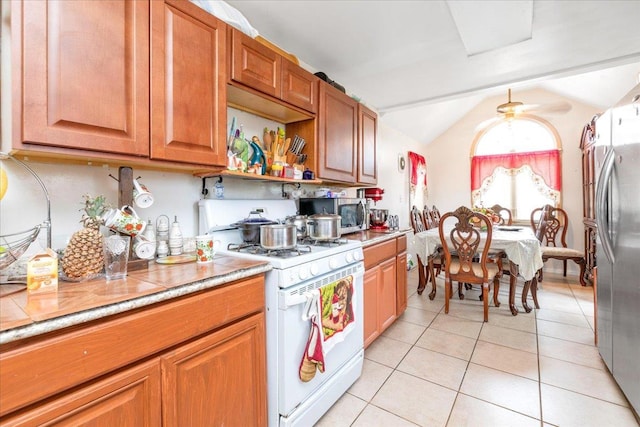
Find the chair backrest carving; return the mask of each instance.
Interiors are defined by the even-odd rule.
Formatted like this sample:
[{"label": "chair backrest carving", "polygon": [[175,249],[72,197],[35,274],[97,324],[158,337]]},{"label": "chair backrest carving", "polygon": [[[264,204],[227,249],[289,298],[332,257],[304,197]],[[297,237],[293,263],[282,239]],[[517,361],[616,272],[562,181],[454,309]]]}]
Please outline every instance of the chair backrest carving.
[{"label": "chair backrest carving", "polygon": [[531,224],[536,235],[542,244],[546,246],[567,247],[566,238],[568,223],[568,215],[563,209],[554,207],[548,204],[542,207],[534,209],[531,214]]},{"label": "chair backrest carving", "polygon": [[439,225],[441,219],[441,215],[438,209],[435,205],[433,205],[431,211],[431,218],[434,225],[434,227]]},{"label": "chair backrest carving", "polygon": [[495,204],[490,208],[493,212],[499,216],[498,224],[503,225],[512,225],[512,213],[510,209],[503,207],[499,204]]},{"label": "chair backrest carving", "polygon": [[425,205],[422,212],[422,216],[424,220],[426,229],[431,229],[437,227],[437,225],[433,223],[432,213],[431,209],[426,205]]},{"label": "chair backrest carving", "polygon": [[[467,283],[485,283],[488,277],[487,264],[487,258],[492,238],[492,222],[486,215],[474,211],[462,205],[454,211],[445,213],[440,220],[439,229],[440,239],[443,244],[443,250],[445,258],[445,265],[451,280]],[[480,264],[482,271],[482,277],[473,270],[473,264]],[[451,261],[453,252],[457,261],[453,267]],[[453,271],[454,266],[457,270]]]},{"label": "chair backrest carving", "polygon": [[410,218],[411,224],[415,233],[421,232],[427,230],[422,215],[416,206],[414,205],[411,210],[410,214]]}]

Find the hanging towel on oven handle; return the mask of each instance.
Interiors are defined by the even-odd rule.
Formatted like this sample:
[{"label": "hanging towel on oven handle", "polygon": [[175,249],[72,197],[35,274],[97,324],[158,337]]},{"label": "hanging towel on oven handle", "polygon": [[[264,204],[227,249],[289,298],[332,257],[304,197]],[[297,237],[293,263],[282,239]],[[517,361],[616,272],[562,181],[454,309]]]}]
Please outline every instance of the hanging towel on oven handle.
[{"label": "hanging towel on oven handle", "polygon": [[318,369],[322,374],[325,369],[322,329],[319,319],[320,315],[320,296],[317,291],[305,293],[306,301],[302,316],[302,321],[310,320],[310,331],[299,368],[299,378],[304,382],[311,381],[315,376]]},{"label": "hanging towel on oven handle", "polygon": [[343,341],[355,327],[355,322],[356,301],[354,294],[353,276],[351,275],[326,285],[318,289],[319,295],[319,310],[322,328],[324,355],[328,354],[335,345]]}]

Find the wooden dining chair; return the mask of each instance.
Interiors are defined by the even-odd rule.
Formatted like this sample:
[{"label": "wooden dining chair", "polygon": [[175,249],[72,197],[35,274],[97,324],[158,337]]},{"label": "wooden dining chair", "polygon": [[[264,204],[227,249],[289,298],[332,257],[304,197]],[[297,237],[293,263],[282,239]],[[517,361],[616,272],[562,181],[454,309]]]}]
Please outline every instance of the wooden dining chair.
[{"label": "wooden dining chair", "polygon": [[438,209],[435,205],[433,205],[431,211],[431,218],[435,228],[436,227],[440,224],[439,223],[441,218],[441,215]]},{"label": "wooden dining chair", "polygon": [[[434,300],[436,293],[436,282],[435,278],[437,274],[439,274],[441,266],[441,253],[440,251],[435,254],[429,255],[426,260],[422,260],[420,256],[417,256],[419,272],[419,279],[417,291],[418,295],[422,294],[428,282],[431,281],[432,285],[432,290],[429,295],[430,300]],[[415,234],[416,233],[427,230],[421,212],[413,205],[410,215],[410,220]]]},{"label": "wooden dining chair", "polygon": [[[414,204],[410,212],[410,222],[414,232],[414,234],[424,231],[426,231],[426,229],[422,215],[416,206]],[[417,255],[419,280],[418,284],[417,293],[421,295],[426,285],[426,265],[419,255]]]},{"label": "wooden dining chair", "polygon": [[490,208],[493,212],[499,216],[499,220],[498,225],[512,225],[513,220],[512,219],[512,213],[510,209],[503,207],[499,204],[495,204]]},{"label": "wooden dining chair", "polygon": [[[557,259],[563,261],[563,276],[566,277],[567,273],[567,261],[570,260],[575,262],[580,268],[579,279],[582,286],[587,286],[584,277],[586,263],[583,252],[567,246],[566,239],[567,229],[569,224],[567,212],[562,209],[554,207],[550,205],[546,205],[532,211],[530,219],[533,230],[541,244],[542,259],[544,264],[549,259]],[[538,281],[542,282],[543,278],[542,269],[538,273]]]},{"label": "wooden dining chair", "polygon": [[431,209],[426,205],[425,205],[422,212],[422,216],[424,220],[426,229],[431,229],[437,227],[437,225],[433,223],[432,213]]},{"label": "wooden dining chair", "polygon": [[[488,262],[488,256],[492,238],[492,222],[488,217],[478,212],[475,212],[464,206],[462,206],[452,212],[447,212],[440,218],[439,227],[440,239],[443,245],[445,280],[445,313],[449,313],[449,302],[452,292],[452,282],[468,283],[482,286],[482,298],[484,309],[484,322],[488,321],[489,284],[492,280],[494,287],[494,294],[499,286],[500,267],[496,264]],[[486,228],[486,237],[482,240],[480,230]],[[471,218],[477,219],[476,226],[471,224]],[[447,223],[452,223],[453,227],[447,227]]]}]

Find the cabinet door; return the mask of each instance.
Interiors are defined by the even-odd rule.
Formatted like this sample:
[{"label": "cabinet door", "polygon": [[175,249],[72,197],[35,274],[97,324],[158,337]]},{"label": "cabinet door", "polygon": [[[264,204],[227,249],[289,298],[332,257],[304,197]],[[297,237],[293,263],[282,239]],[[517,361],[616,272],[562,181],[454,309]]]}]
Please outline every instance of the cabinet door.
[{"label": "cabinet door", "polygon": [[262,44],[254,40],[237,30],[231,28],[231,48],[232,52],[231,67],[231,79],[259,91],[275,97],[280,98],[281,94],[281,66],[282,59],[280,55]]},{"label": "cabinet door", "polygon": [[140,426],[153,427],[161,425],[160,366],[158,359],[156,358],[82,388],[49,401],[41,406],[34,405],[18,416],[2,419],[0,423],[4,426],[24,426],[55,425],[104,427],[123,426],[135,427]]},{"label": "cabinet door", "polygon": [[191,163],[222,166],[226,164],[226,25],[189,2],[168,1],[151,1],[152,50],[151,79],[152,94],[151,105],[151,158]]},{"label": "cabinet door", "polygon": [[396,258],[397,277],[396,280],[396,317],[399,317],[406,310],[407,306],[407,272],[406,268],[407,260],[407,256],[406,252],[399,254]]},{"label": "cabinet door", "polygon": [[359,103],[358,108],[358,127],[359,131],[358,140],[358,171],[357,182],[363,184],[371,184],[375,185],[377,181],[376,144],[377,138],[377,114]]},{"label": "cabinet door", "polygon": [[396,258],[394,257],[380,264],[380,277],[378,285],[378,293],[379,297],[378,310],[378,317],[380,334],[396,320],[396,283],[397,277]]},{"label": "cabinet door", "polygon": [[12,8],[12,30],[15,44],[23,42],[13,58],[14,148],[25,148],[23,143],[143,156],[149,154],[149,3],[145,1],[50,1],[45,4],[34,1],[14,1]]},{"label": "cabinet door", "polygon": [[188,344],[184,345],[162,357],[163,389],[163,426],[194,426],[213,425],[262,426],[266,425],[266,381],[265,330],[264,315],[259,313]]},{"label": "cabinet door", "polygon": [[368,347],[380,334],[378,327],[378,283],[380,270],[378,266],[367,270],[364,274],[363,282],[364,304],[364,348]]},{"label": "cabinet door", "polygon": [[319,79],[315,76],[297,65],[288,60],[282,59],[282,94],[281,98],[288,103],[314,113],[317,111],[318,93],[318,85]]},{"label": "cabinet door", "polygon": [[318,154],[317,177],[323,179],[351,183],[355,183],[356,179],[357,131],[357,102],[348,96],[322,81],[320,81],[320,101],[317,119],[318,123]]}]

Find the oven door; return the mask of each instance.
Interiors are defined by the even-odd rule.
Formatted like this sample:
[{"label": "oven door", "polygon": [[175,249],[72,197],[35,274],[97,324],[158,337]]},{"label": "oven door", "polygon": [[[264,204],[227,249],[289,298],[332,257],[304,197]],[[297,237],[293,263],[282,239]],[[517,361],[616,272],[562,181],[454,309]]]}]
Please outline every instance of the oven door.
[{"label": "oven door", "polygon": [[[341,387],[339,394],[327,392],[326,384],[330,381],[338,383],[337,378],[348,364],[363,348],[363,281],[364,265],[360,262],[331,273],[286,289],[279,290],[277,343],[278,401],[278,410],[281,416],[292,417],[295,409],[309,399],[319,400],[324,399],[336,401],[346,388]],[[311,332],[311,320],[305,320],[311,306],[308,302],[310,295],[319,294],[318,288],[330,289],[331,284],[350,276],[352,277],[353,292],[351,300],[353,312],[353,321],[341,332],[336,333],[325,342],[325,348],[332,347],[324,356],[324,373],[317,370],[315,376],[308,382],[301,381],[299,371]],[[313,404],[321,405],[327,402],[314,402]],[[335,340],[334,344],[329,342]]]}]

